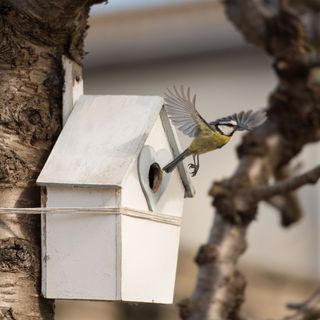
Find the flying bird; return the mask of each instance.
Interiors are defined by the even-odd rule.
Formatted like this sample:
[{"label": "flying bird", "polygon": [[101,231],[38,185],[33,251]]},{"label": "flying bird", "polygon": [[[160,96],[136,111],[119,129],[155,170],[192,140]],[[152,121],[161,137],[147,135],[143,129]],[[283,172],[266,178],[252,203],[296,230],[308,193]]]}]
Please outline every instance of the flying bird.
[{"label": "flying bird", "polygon": [[259,110],[255,112],[251,110],[241,112],[209,122],[202,118],[196,109],[196,95],[191,96],[189,87],[185,92],[183,85],[180,88],[180,92],[174,85],[173,90],[168,89],[168,93],[165,93],[164,104],[168,116],[175,127],[193,139],[189,147],[171,162],[162,169],[167,173],[171,172],[177,165],[182,160],[191,155],[193,156],[193,163],[188,164],[188,168],[192,170],[190,175],[195,176],[200,168],[199,155],[223,147],[231,138],[236,131],[252,130],[262,124],[267,119],[265,111]]}]

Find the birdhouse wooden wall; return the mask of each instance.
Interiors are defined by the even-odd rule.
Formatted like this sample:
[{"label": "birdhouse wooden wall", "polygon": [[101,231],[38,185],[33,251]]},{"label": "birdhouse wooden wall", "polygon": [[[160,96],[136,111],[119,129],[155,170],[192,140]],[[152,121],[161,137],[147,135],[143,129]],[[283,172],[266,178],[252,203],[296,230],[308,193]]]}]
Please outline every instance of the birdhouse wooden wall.
[{"label": "birdhouse wooden wall", "polygon": [[[150,183],[149,176],[150,166],[155,162],[159,163],[161,168],[173,159],[170,145],[164,129],[160,115],[159,114],[152,129],[145,142],[145,148],[150,148],[154,156],[154,159],[150,158],[150,162],[143,162],[141,165],[145,171],[144,177],[146,185],[145,195],[139,177],[139,160],[142,159],[138,157],[134,160],[134,164],[127,177],[122,190],[122,206],[133,208],[140,210],[152,210],[158,213],[169,214],[174,216],[181,217],[183,209],[183,199],[185,194],[185,190],[178,170],[173,171],[169,176],[163,172],[163,184],[167,184],[162,195],[158,200],[153,200],[156,202],[153,209],[149,209],[147,198],[155,197],[155,195],[148,184]],[[132,190],[137,190],[133,194]],[[165,151],[167,151],[167,158],[165,152]],[[141,152],[144,152],[143,147]]]},{"label": "birdhouse wooden wall", "polygon": [[45,297],[59,299],[117,300],[143,302],[171,303],[173,297],[181,221],[184,197],[192,195],[192,189],[183,166],[168,175],[160,169],[178,153],[174,130],[168,125],[168,120],[162,106],[163,102],[161,97],[121,96],[82,96],[72,112],[49,158],[38,179],[38,183],[46,188],[46,206],[52,208],[73,208],[71,213],[64,213],[62,209],[43,217],[42,242],[43,259],[42,264],[43,279],[42,290]]}]

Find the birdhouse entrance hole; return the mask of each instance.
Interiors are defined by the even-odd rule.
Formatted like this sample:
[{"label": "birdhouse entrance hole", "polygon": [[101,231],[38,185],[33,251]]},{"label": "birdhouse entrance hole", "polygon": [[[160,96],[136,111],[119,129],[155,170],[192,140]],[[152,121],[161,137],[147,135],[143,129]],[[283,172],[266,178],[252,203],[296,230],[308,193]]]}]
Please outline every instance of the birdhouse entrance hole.
[{"label": "birdhouse entrance hole", "polygon": [[155,162],[150,167],[148,176],[149,182],[149,186],[152,191],[152,192],[156,193],[160,186],[162,181],[163,175],[163,173],[159,164]]}]

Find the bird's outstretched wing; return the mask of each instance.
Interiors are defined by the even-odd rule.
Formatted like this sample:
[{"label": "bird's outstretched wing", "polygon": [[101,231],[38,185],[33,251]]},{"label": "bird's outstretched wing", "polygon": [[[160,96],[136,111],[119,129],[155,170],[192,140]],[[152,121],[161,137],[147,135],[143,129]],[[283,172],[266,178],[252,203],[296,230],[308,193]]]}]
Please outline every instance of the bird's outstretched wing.
[{"label": "bird's outstretched wing", "polygon": [[196,95],[191,98],[190,93],[190,88],[188,88],[186,93],[183,86],[180,87],[180,93],[174,85],[174,92],[168,89],[168,93],[165,93],[164,102],[165,108],[169,117],[174,125],[185,134],[191,137],[193,137],[197,135],[200,129],[203,130],[212,130],[208,123],[203,119],[197,111],[195,107]]},{"label": "bird's outstretched wing", "polygon": [[242,111],[239,113],[235,114],[222,118],[221,118],[209,123],[211,125],[215,125],[222,122],[228,122],[232,120],[236,122],[238,128],[236,129],[240,131],[247,130],[252,130],[257,127],[264,123],[267,119],[266,112],[262,110],[259,110],[254,112],[251,110],[247,110],[249,111]]}]

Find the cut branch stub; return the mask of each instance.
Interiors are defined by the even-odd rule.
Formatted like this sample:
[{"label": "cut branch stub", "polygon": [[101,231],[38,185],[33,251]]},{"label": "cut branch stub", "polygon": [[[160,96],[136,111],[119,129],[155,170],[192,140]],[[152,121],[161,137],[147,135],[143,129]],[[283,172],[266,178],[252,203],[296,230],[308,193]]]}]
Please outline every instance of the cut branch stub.
[{"label": "cut branch stub", "polygon": [[257,202],[253,200],[249,193],[246,179],[243,176],[241,180],[236,178],[232,180],[224,180],[220,182],[215,182],[212,187],[209,193],[213,198],[213,206],[217,208],[217,213],[224,217],[225,220],[232,224],[243,225],[248,225],[251,221],[255,219],[256,214],[257,210]]},{"label": "cut branch stub", "polygon": [[195,262],[199,265],[203,265],[207,264],[212,263],[218,258],[219,253],[217,245],[213,244],[206,244],[201,246],[200,247],[196,256],[195,258]]},{"label": "cut branch stub", "polygon": [[36,273],[40,270],[39,265],[37,262],[37,254],[28,241],[21,239],[10,238],[8,239],[0,240],[0,272],[15,272],[23,270],[27,272],[30,276],[34,277]]},{"label": "cut branch stub", "polygon": [[262,126],[255,130],[254,134],[250,132],[243,136],[242,141],[242,142],[237,148],[237,154],[239,158],[246,156],[249,156],[264,157],[268,151],[268,147],[266,141],[260,137],[260,133],[262,136],[264,133],[264,125],[262,125]]},{"label": "cut branch stub", "polygon": [[178,303],[180,318],[184,320],[189,318],[192,314],[192,300],[188,298],[185,299]]},{"label": "cut branch stub", "polygon": [[[277,209],[278,209],[281,215],[281,223],[283,227],[287,227],[298,221],[302,218],[303,212],[299,198],[296,192],[292,191],[294,192],[290,192],[270,198],[270,199],[266,201]],[[301,162],[299,162],[294,165],[280,167],[275,171],[274,175],[276,182],[287,179],[291,178],[298,175],[301,167]]]},{"label": "cut branch stub", "polygon": [[244,301],[244,294],[246,286],[246,282],[245,278],[239,271],[235,271],[233,276],[231,280],[232,284],[230,284],[230,289],[231,287],[233,291],[232,294],[234,297],[234,304],[231,312],[229,315],[228,319],[239,320],[243,319],[240,315],[240,310],[242,305]]}]

